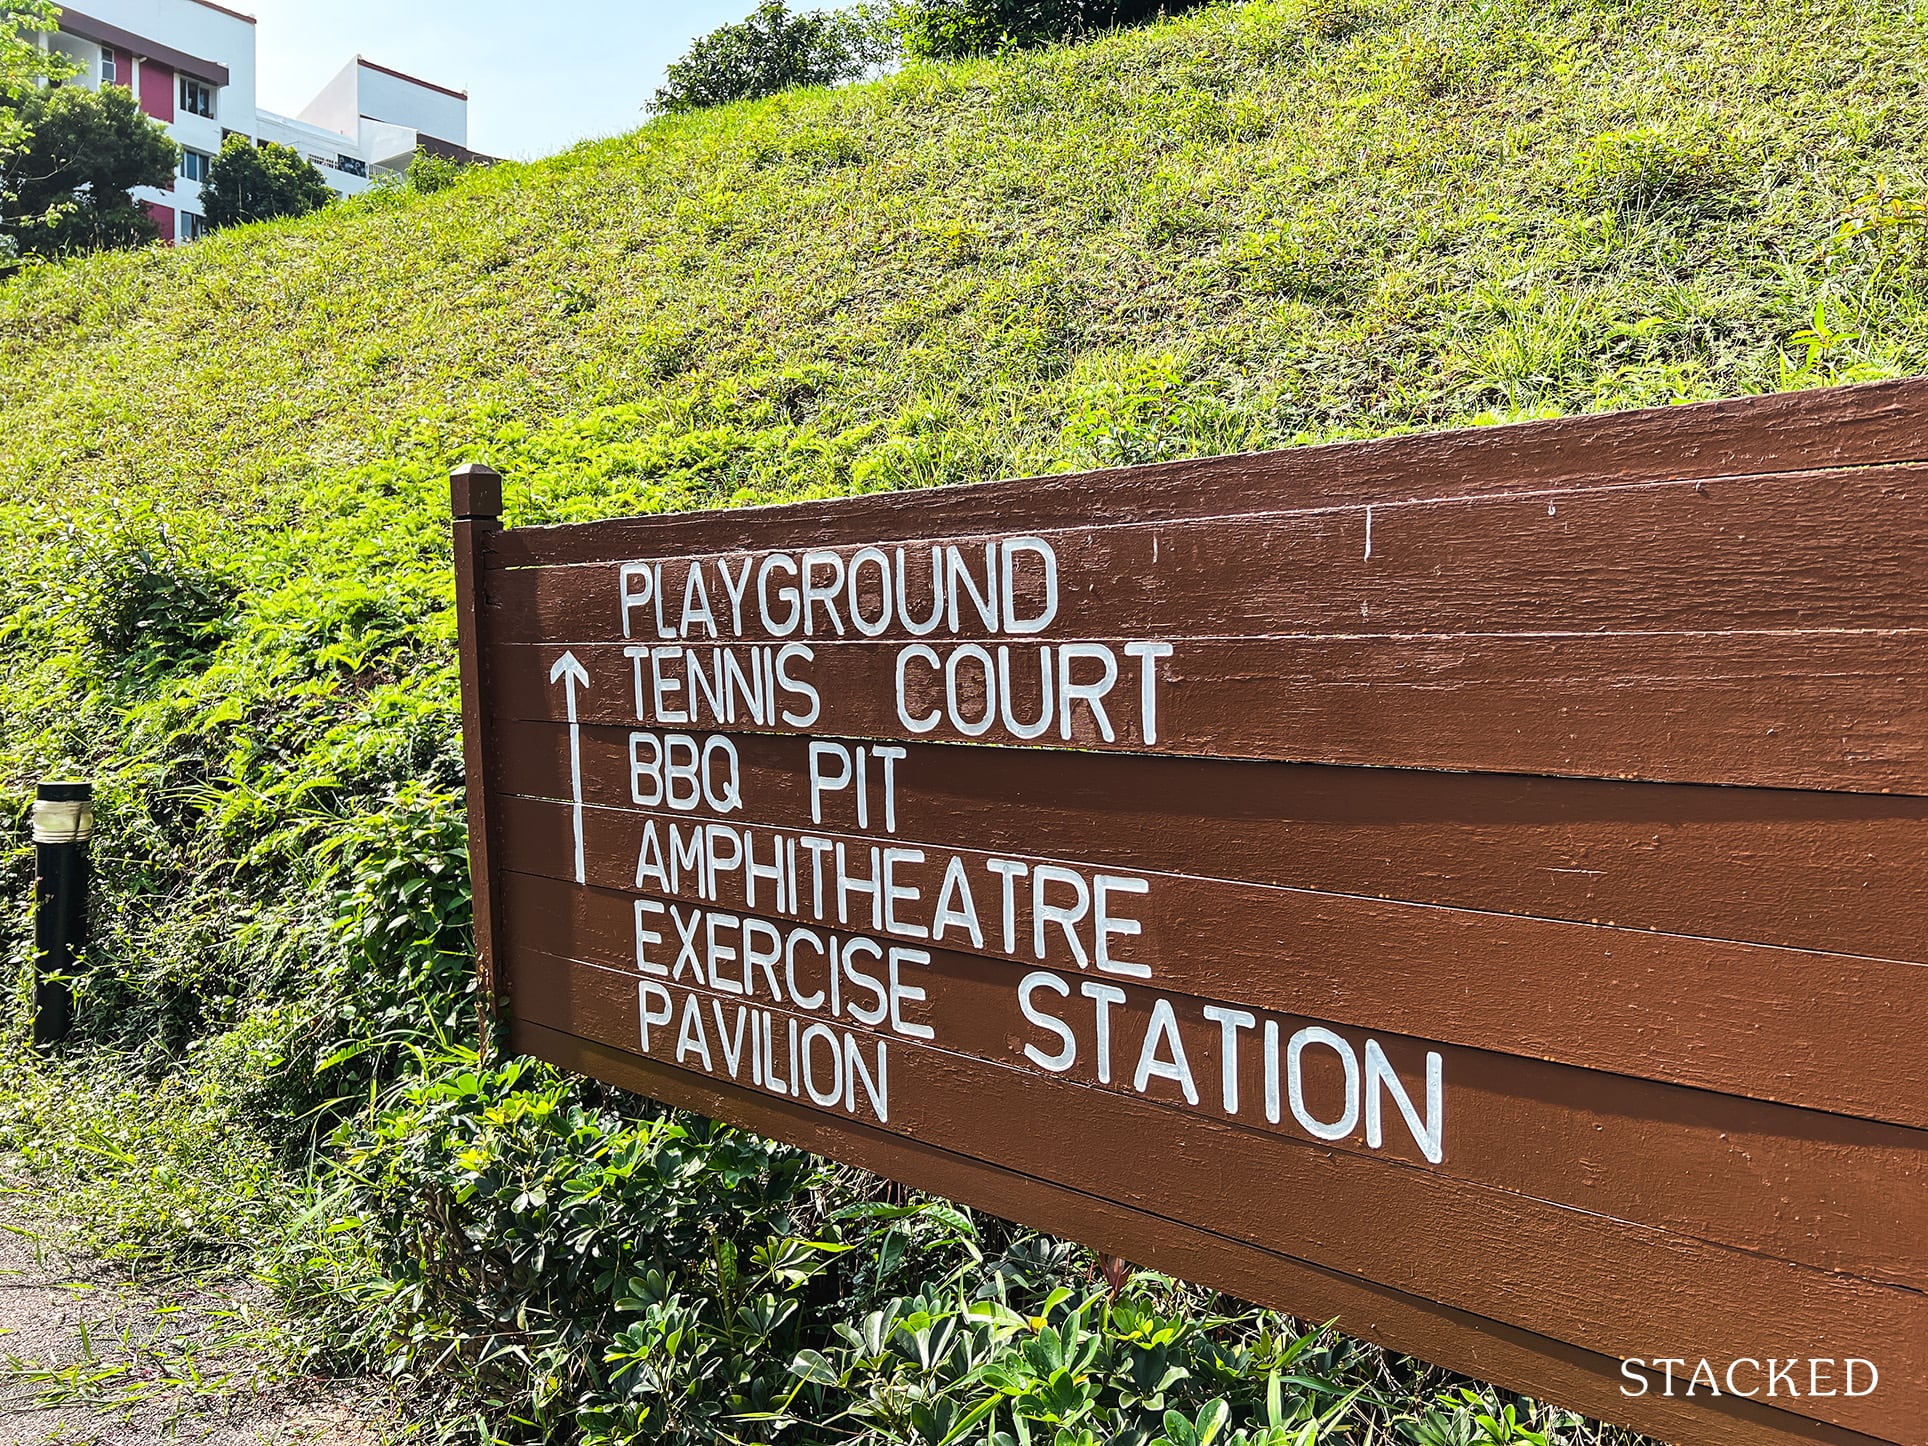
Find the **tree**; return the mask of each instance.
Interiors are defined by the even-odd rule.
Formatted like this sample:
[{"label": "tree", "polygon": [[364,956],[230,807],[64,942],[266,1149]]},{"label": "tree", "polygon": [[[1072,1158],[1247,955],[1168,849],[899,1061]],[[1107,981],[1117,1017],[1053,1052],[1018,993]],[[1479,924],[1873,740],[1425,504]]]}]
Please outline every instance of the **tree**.
[{"label": "tree", "polygon": [[465,168],[463,164],[449,157],[436,155],[418,147],[406,171],[406,188],[418,194],[432,194],[456,184]]},{"label": "tree", "polygon": [[32,93],[17,103],[17,120],[27,133],[0,169],[0,228],[22,252],[44,256],[139,245],[155,239],[159,230],[129,193],[134,187],[171,187],[179,151],[161,126],[142,113],[128,89],[109,85],[95,91],[67,85]]},{"label": "tree", "polygon": [[251,222],[304,215],[319,209],[331,199],[333,194],[317,170],[294,149],[277,143],[254,144],[242,136],[231,136],[213,162],[202,188],[203,210],[209,225],[216,228]]},{"label": "tree", "polygon": [[22,144],[26,136],[21,104],[38,91],[44,82],[66,78],[79,67],[66,56],[40,47],[36,35],[57,29],[59,9],[49,0],[0,0],[0,161]]},{"label": "tree", "polygon": [[903,0],[900,17],[906,51],[915,57],[940,59],[992,53],[1009,48],[1028,47],[1075,39],[1099,30],[1144,23],[1164,12],[1174,13],[1190,8],[1201,0]]},{"label": "tree", "polygon": [[757,9],[741,23],[723,26],[696,40],[687,54],[667,68],[667,84],[658,90],[649,108],[658,113],[678,113],[740,100],[763,97],[794,86],[831,85],[857,78],[888,57],[890,46],[879,20],[859,11],[789,13],[783,0],[762,0]]}]

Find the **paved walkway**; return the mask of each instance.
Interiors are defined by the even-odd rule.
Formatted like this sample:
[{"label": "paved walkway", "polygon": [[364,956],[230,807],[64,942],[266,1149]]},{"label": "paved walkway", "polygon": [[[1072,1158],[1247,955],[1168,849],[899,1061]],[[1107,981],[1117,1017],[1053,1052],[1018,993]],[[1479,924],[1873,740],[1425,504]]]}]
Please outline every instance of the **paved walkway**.
[{"label": "paved walkway", "polygon": [[171,1442],[228,1446],[381,1446],[388,1438],[387,1415],[373,1399],[339,1383],[287,1378],[268,1354],[248,1341],[265,1302],[253,1287],[130,1285],[123,1268],[66,1254],[55,1241],[0,1223],[0,1446],[142,1446]]}]

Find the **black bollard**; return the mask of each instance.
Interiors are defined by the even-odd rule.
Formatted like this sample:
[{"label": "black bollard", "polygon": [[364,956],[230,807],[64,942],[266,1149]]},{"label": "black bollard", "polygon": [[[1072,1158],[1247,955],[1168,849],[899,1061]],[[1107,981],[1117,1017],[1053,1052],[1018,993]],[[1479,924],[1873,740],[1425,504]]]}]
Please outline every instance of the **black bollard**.
[{"label": "black bollard", "polygon": [[88,880],[88,845],[93,823],[90,783],[73,781],[47,781],[39,784],[31,822],[36,850],[34,1044],[41,1048],[64,1043],[71,1029],[73,1002],[65,977],[73,975],[78,953],[85,940]]}]

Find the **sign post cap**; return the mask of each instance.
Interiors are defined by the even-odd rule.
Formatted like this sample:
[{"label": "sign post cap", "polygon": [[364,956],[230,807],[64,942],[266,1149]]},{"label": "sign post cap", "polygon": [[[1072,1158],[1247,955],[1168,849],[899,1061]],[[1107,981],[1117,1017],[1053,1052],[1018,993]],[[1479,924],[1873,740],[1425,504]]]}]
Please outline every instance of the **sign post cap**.
[{"label": "sign post cap", "polygon": [[482,518],[498,519],[502,510],[501,476],[493,468],[481,463],[467,463],[454,468],[450,473],[452,515],[456,520]]},{"label": "sign post cap", "polygon": [[37,785],[35,802],[31,811],[32,838],[35,844],[84,844],[91,836],[93,829],[92,786],[90,782],[75,780],[44,780]]}]

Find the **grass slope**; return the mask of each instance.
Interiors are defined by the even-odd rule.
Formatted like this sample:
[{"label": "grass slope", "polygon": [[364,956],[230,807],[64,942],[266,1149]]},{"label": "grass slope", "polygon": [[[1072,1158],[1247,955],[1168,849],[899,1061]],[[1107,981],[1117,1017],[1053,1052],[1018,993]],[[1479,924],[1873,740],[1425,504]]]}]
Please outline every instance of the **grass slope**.
[{"label": "grass slope", "polygon": [[[379,1096],[428,1077],[409,1052],[463,1026],[461,832],[444,474],[454,461],[483,457],[509,477],[509,522],[526,523],[926,485],[1915,373],[1928,353],[1922,166],[1928,154],[1928,23],[1901,0],[1576,0],[1563,4],[1261,0],[1062,50],[906,71],[882,82],[672,118],[545,162],[480,171],[435,196],[377,195],[299,222],[241,229],[197,245],[33,269],[0,285],[0,790],[18,814],[35,777],[78,770],[101,784],[103,906],[83,1051],[64,1072],[0,1065],[0,1144],[23,1150],[123,1249],[177,1256],[315,1236],[296,1208],[325,1190],[346,1135],[311,1170],[310,1138],[353,1113],[333,1095]],[[358,1127],[354,1159],[389,1169],[469,1085]],[[452,1327],[383,1259],[385,1321],[434,1344]],[[314,1244],[297,1275],[319,1300],[380,1251],[347,1262]],[[17,898],[28,862],[17,848],[5,867]]]}]

